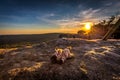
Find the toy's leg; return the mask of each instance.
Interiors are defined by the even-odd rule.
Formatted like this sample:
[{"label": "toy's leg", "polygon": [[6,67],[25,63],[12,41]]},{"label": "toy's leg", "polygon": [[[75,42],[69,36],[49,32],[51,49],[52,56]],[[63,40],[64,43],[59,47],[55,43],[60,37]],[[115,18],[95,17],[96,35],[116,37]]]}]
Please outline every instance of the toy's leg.
[{"label": "toy's leg", "polygon": [[57,63],[57,58],[54,54],[51,58],[51,62],[53,63]]},{"label": "toy's leg", "polygon": [[75,56],[72,52],[67,59],[71,59],[76,57]]}]

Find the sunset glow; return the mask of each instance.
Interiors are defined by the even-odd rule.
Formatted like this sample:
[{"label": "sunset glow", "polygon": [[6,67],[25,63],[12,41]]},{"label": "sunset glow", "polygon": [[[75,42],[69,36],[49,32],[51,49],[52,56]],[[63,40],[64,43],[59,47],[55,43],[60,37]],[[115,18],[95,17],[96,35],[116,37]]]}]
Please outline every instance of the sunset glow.
[{"label": "sunset glow", "polygon": [[85,27],[86,30],[90,30],[91,28],[91,24],[90,23],[86,23],[85,26]]},{"label": "sunset glow", "polygon": [[[85,0],[87,1],[77,0],[73,1],[73,0],[36,0],[37,1],[33,0],[2,0],[0,3],[0,35],[13,34],[34,34],[53,33],[77,33],[78,30],[84,30],[88,33],[91,28],[91,22],[94,23],[96,23],[101,20],[105,19],[109,16],[114,14],[119,11],[120,4],[120,0],[116,1],[102,0]],[[102,4],[102,5],[100,4],[101,2]],[[112,4],[113,3],[115,4]]]}]

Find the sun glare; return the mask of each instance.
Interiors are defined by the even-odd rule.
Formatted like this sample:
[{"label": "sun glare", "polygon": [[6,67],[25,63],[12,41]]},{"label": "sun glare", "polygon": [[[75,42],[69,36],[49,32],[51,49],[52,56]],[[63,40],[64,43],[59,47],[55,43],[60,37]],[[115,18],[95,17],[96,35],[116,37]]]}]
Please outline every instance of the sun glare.
[{"label": "sun glare", "polygon": [[91,24],[90,23],[86,23],[85,26],[85,27],[86,30],[90,30],[91,28]]}]

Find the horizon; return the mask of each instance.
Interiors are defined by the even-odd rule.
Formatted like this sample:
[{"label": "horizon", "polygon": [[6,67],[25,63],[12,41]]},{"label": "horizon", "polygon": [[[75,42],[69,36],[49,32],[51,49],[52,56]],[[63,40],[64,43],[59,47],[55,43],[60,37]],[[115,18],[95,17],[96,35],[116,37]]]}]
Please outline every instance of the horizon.
[{"label": "horizon", "polygon": [[7,36],[11,35],[9,36],[14,35],[42,35],[46,34],[44,35],[49,34],[78,34],[76,33],[65,33],[61,32],[57,33],[56,31],[56,33],[54,32],[52,33],[42,33],[36,34],[38,33],[31,34],[27,33],[29,34],[0,34],[0,36]]},{"label": "horizon", "polygon": [[95,0],[85,0],[87,1],[81,0],[29,0],[23,1],[25,0],[1,0],[0,5],[0,35],[10,35],[31,34],[36,34],[55,33],[77,33],[78,30],[82,29],[82,28],[85,24],[89,22],[92,23],[97,23],[102,20],[107,19],[111,16],[114,15],[120,11],[120,1],[118,0],[99,0],[101,1]]}]

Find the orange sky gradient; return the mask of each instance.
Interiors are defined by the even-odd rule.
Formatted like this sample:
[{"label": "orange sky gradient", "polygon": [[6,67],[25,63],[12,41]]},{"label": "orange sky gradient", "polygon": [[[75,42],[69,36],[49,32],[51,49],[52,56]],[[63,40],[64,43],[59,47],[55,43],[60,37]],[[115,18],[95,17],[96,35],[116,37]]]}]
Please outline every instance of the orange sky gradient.
[{"label": "orange sky gradient", "polygon": [[0,31],[0,35],[8,35],[21,34],[38,34],[51,33],[78,33],[76,32],[80,29],[78,28],[72,28],[68,29],[64,28],[65,29],[59,28],[61,29],[1,29]]}]

